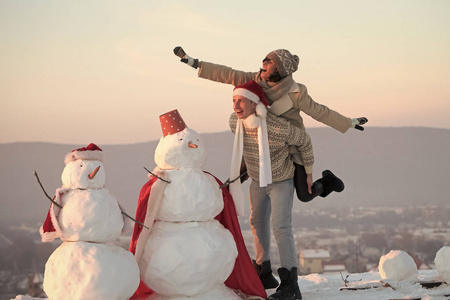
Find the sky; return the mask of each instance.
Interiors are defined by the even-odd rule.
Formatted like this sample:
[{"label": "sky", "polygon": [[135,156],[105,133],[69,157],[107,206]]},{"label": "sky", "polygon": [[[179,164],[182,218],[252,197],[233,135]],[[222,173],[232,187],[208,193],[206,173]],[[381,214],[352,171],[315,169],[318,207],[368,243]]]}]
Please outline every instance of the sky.
[{"label": "sky", "polygon": [[[122,144],[146,142],[159,139],[162,135],[158,116],[177,108],[187,125],[200,133],[228,131],[228,118],[232,111],[232,86],[198,78],[197,71],[180,62],[171,50],[181,45],[189,55],[200,60],[226,65],[238,70],[258,72],[262,60],[270,51],[283,48],[300,57],[299,69],[294,73],[294,79],[305,85],[313,99],[351,118],[365,116],[370,120],[367,126],[424,126],[450,129],[450,0],[370,0],[226,1],[204,0],[176,1],[148,0],[81,0],[77,1],[61,0],[0,0],[0,143],[31,141],[73,144]],[[320,127],[324,125],[303,114],[306,127]]]}]

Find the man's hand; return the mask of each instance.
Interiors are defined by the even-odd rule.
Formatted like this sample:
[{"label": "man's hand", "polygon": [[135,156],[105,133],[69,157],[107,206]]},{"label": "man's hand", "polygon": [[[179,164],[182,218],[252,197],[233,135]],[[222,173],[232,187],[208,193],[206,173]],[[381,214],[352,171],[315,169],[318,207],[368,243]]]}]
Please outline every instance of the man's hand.
[{"label": "man's hand", "polygon": [[307,175],[306,182],[307,180],[307,185],[309,194],[312,194],[312,189],[313,181],[312,174],[305,174]]},{"label": "man's hand", "polygon": [[354,118],[352,119],[352,123],[351,127],[362,131],[364,130],[364,127],[360,126],[368,122],[368,119],[364,117],[359,117],[361,118]]},{"label": "man's hand", "polygon": [[181,62],[185,63],[194,68],[197,69],[199,65],[198,66],[199,62],[198,59],[195,59],[186,54],[182,47],[178,46],[174,48],[173,51],[175,55],[181,58]]}]

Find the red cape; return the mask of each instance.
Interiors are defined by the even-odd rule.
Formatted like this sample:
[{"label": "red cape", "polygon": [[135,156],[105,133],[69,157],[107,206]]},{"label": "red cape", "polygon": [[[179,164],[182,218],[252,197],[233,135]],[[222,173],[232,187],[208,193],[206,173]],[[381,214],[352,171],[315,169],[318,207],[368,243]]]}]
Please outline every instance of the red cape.
[{"label": "red cape", "polygon": [[[222,188],[222,192],[224,203],[224,208],[220,214],[215,217],[223,226],[231,232],[235,240],[238,254],[233,271],[225,282],[226,286],[232,289],[236,289],[247,295],[258,296],[265,299],[267,296],[266,292],[253,266],[253,264],[245,246],[232,197],[227,188]],[[136,213],[136,220],[144,224],[147,209],[147,205],[152,185],[158,179],[154,176],[141,189],[138,201]],[[137,240],[142,230],[143,226],[135,223],[129,249],[134,255],[135,253]],[[140,285],[131,299],[141,298],[140,295],[150,295],[154,293],[141,279]],[[223,183],[213,175],[207,172],[204,172],[215,178],[220,187]]]}]

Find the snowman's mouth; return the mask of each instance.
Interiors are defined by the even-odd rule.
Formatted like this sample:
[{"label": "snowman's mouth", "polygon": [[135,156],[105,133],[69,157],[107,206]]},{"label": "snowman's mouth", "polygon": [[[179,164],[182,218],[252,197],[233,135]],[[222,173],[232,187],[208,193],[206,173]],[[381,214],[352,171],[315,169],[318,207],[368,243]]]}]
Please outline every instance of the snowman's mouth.
[{"label": "snowman's mouth", "polygon": [[191,142],[189,142],[188,145],[188,147],[193,148],[198,148],[198,145],[194,144]]}]

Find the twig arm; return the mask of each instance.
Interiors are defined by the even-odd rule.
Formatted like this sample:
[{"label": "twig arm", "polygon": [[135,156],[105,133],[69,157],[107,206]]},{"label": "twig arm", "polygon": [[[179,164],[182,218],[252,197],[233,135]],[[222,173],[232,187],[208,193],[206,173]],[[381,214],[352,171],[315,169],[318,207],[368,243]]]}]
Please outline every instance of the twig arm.
[{"label": "twig arm", "polygon": [[157,178],[163,181],[163,182],[170,183],[172,182],[168,180],[166,180],[158,176],[149,170],[145,167],[144,168],[148,173]]},{"label": "twig arm", "polygon": [[34,174],[37,179],[38,182],[41,188],[46,196],[52,203],[60,208],[62,208],[62,206],[58,203],[53,200],[47,193],[44,188],[36,171],[34,171]]},{"label": "twig arm", "polygon": [[121,211],[122,214],[130,219],[136,223],[137,223],[142,226],[148,229],[150,228],[148,227],[142,223],[136,220],[123,211]]},{"label": "twig arm", "polygon": [[219,187],[221,189],[228,186],[232,183],[234,183],[234,182],[247,174],[247,171],[246,171],[242,173],[238,176],[238,177],[230,181],[230,179],[227,179],[224,183],[224,184]]}]

